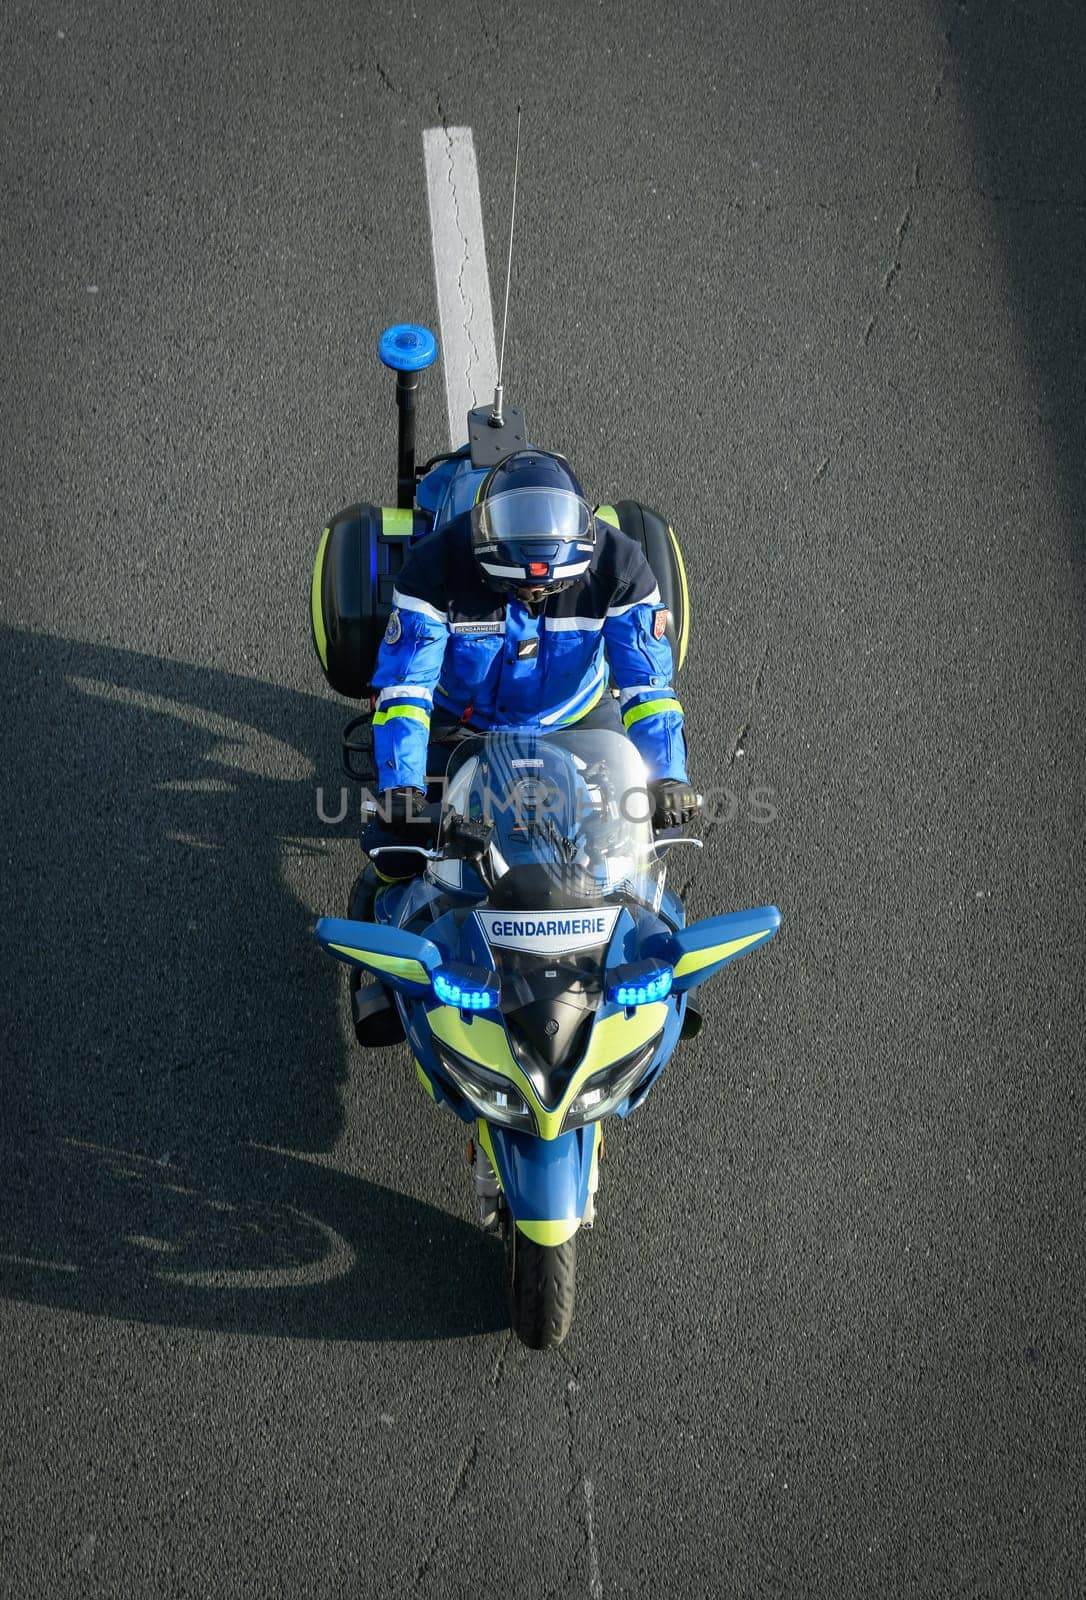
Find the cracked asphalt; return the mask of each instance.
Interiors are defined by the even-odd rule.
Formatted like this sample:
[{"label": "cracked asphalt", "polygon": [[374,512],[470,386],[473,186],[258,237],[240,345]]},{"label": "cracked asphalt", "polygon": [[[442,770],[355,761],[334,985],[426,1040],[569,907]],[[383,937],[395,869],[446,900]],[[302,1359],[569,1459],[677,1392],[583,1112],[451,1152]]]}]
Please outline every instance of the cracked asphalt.
[{"label": "cracked asphalt", "polygon": [[[646,4],[158,7],[10,0],[0,21],[3,398],[3,1115],[0,1197],[0,1590],[5,1595],[1067,1596],[1080,1590],[1083,1511],[1083,623],[1086,22],[1077,4]],[[421,134],[440,123],[473,127],[496,299],[518,100],[526,113],[506,385],[540,443],[565,450],[599,501],[634,495],[667,510],[683,542],[694,593],[694,647],[681,684],[698,781],[729,794],[690,882],[693,915],[775,900],[785,917],[776,943],[709,989],[705,1030],[608,1146],[596,1229],[581,1247],[576,1327],[560,1354],[533,1356],[506,1336],[494,1249],[474,1228],[459,1129],[425,1102],[402,1055],[352,1057],[341,980],[308,937],[314,915],[340,907],[356,866],[352,821],[320,823],[338,807],[340,722],[311,655],[305,597],[319,527],[339,504],[394,495],[394,412],[375,340],[392,320],[436,321]],[[423,452],[445,445],[441,378],[429,376],[419,425]]]}]

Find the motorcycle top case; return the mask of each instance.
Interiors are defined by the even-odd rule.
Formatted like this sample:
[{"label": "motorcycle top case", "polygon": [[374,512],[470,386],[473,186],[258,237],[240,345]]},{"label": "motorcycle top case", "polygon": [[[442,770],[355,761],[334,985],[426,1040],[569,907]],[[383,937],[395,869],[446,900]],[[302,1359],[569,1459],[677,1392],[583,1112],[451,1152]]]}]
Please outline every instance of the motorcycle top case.
[{"label": "motorcycle top case", "polygon": [[427,519],[416,512],[356,504],[339,511],[324,530],[317,552],[311,583],[310,608],[313,642],[327,681],[336,692],[353,700],[367,697],[379,645],[391,611],[394,585],[413,536],[428,526]]}]

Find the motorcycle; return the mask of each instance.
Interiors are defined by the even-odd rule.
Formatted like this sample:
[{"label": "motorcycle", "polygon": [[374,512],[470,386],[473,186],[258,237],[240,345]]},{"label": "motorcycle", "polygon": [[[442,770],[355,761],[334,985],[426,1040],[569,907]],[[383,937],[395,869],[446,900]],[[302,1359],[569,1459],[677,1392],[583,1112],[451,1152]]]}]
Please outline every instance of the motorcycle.
[{"label": "motorcycle", "polygon": [[642,1104],[680,1039],[697,1028],[691,993],[728,963],[773,938],[781,918],[773,906],[715,917],[685,927],[682,904],[665,883],[665,856],[676,842],[653,838],[644,767],[631,743],[616,732],[500,732],[463,741],[450,759],[437,846],[426,850],[423,877],[380,890],[371,923],[321,917],[315,935],[326,952],[372,975],[393,995],[420,1081],[428,1094],[474,1128],[469,1152],[481,1226],[504,1235],[512,1327],[523,1343],[538,1348],[561,1343],[573,1315],[577,1231],[594,1224],[605,1116],[624,1118]]},{"label": "motorcycle", "polygon": [[[781,914],[772,905],[686,923],[683,902],[666,884],[666,856],[685,840],[654,837],[646,770],[633,743],[617,732],[505,729],[461,739],[434,798],[436,843],[388,847],[422,856],[422,875],[378,889],[364,919],[321,917],[314,932],[325,952],[352,967],[352,1005],[357,1038],[371,1048],[406,1038],[419,1080],[429,1097],[470,1126],[469,1153],[479,1224],[502,1237],[512,1329],[531,1348],[555,1347],[567,1337],[573,1315],[577,1233],[595,1224],[605,1117],[626,1118],[643,1103],[678,1043],[700,1029],[699,987],[731,962],[775,937]],[[344,764],[351,777],[368,781],[369,679],[405,553],[472,505],[486,471],[527,439],[522,413],[497,401],[468,413],[468,443],[414,470],[414,399],[420,371],[436,357],[436,340],[424,329],[400,325],[382,336],[381,359],[396,372],[400,425],[398,507],[351,506],[331,520],[320,541],[310,593],[314,645],[332,688],[367,704],[344,730]],[[640,543],[660,584],[677,671],[686,656],[690,599],[677,540],[666,520],[635,501],[595,509]],[[370,852],[379,874],[382,849]]]}]

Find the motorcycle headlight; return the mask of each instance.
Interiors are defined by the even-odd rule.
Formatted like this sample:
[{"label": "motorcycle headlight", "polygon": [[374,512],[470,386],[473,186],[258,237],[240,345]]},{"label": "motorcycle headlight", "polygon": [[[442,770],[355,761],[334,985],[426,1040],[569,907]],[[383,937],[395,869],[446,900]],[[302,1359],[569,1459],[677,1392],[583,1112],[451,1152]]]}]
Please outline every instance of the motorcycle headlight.
[{"label": "motorcycle headlight", "polygon": [[520,1092],[508,1079],[462,1056],[434,1039],[434,1046],[444,1072],[468,1102],[488,1121],[525,1131],[534,1131],[536,1120]]},{"label": "motorcycle headlight", "polygon": [[563,1122],[562,1132],[601,1118],[613,1110],[635,1090],[657,1050],[659,1039],[658,1035],[631,1055],[593,1074],[584,1084],[571,1103]]}]

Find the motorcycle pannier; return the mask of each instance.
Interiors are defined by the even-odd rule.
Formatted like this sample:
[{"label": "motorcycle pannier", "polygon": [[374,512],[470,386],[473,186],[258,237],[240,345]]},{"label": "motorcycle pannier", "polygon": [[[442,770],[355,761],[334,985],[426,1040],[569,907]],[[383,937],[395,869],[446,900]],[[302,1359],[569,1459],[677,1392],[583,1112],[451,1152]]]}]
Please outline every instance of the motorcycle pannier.
[{"label": "motorcycle pannier", "polygon": [[367,696],[379,645],[391,611],[393,589],[413,534],[426,524],[417,513],[359,504],[342,509],[324,530],[317,553],[311,584],[311,627],[315,647],[328,683],[337,693],[356,700]]}]

